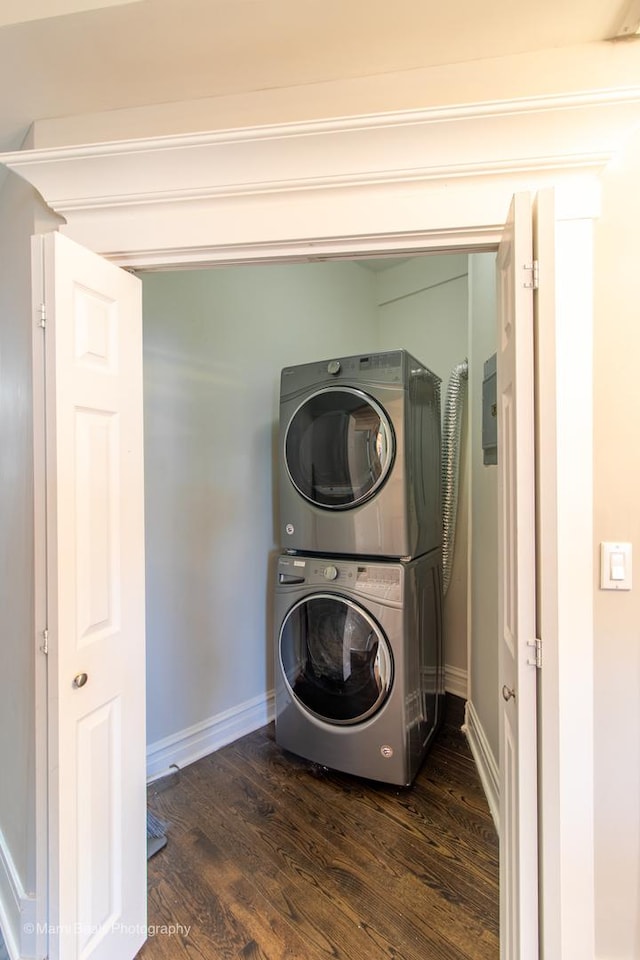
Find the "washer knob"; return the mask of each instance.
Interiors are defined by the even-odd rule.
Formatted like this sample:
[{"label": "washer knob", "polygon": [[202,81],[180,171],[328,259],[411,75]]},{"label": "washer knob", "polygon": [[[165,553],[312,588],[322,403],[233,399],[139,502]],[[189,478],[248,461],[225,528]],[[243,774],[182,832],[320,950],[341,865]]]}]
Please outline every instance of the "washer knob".
[{"label": "washer knob", "polygon": [[336,579],[338,575],[338,571],[336,567],[332,565],[328,565],[323,569],[323,574],[326,580],[332,581]]},{"label": "washer knob", "polygon": [[333,360],[328,363],[327,372],[332,375],[338,374],[341,368],[340,360]]}]

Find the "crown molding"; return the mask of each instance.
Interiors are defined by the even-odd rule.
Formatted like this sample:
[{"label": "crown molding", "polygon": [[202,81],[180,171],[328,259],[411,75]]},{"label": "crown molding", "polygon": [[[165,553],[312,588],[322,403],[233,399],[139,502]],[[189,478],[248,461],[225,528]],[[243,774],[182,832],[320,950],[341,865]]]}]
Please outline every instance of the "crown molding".
[{"label": "crown molding", "polygon": [[[116,154],[152,152],[174,147],[198,147],[218,143],[295,138],[311,135],[361,131],[377,128],[386,129],[402,126],[438,123],[454,120],[484,119],[604,106],[638,105],[640,101],[640,87],[603,89],[558,95],[547,95],[470,103],[447,106],[338,117],[326,119],[225,129],[221,130],[120,140],[102,143],[42,148],[25,151],[33,159],[63,159]],[[6,162],[7,157],[16,157],[16,151],[0,155],[0,162]]]},{"label": "crown molding", "polygon": [[[65,233],[106,255],[125,257],[129,251],[150,258],[172,250],[243,246],[248,241],[277,246],[305,238],[304,217],[314,224],[312,237],[385,235],[457,228],[472,233],[502,223],[510,194],[516,189],[535,189],[572,177],[597,176],[619,150],[632,129],[640,123],[640,87],[416,110],[70,147],[27,150],[0,154],[0,162],[30,182],[54,211],[66,220]],[[367,229],[373,207],[377,213],[376,230]],[[469,218],[469,197],[482,210]]]}]

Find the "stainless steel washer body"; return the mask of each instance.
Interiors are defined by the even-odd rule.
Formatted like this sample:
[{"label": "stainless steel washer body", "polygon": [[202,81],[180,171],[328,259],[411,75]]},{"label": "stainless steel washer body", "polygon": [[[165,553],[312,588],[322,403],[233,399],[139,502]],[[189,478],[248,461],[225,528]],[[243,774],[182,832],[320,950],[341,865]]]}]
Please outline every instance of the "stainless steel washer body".
[{"label": "stainless steel washer body", "polygon": [[281,747],[316,763],[365,778],[406,786],[413,781],[440,722],[443,700],[442,609],[440,549],[412,561],[377,561],[303,555],[281,555],[278,560],[275,591],[275,615],[276,741]]},{"label": "stainless steel washer body", "polygon": [[284,368],[281,375],[279,453],[280,491],[280,543],[285,550],[379,557],[415,557],[441,546],[440,455],[440,379],[405,350],[338,358]]}]

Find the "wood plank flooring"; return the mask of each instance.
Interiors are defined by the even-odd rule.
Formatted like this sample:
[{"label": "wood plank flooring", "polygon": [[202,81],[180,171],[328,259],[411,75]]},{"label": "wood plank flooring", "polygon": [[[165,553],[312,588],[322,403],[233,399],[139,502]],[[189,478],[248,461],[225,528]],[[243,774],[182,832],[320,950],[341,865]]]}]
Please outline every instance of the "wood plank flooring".
[{"label": "wood plank flooring", "polygon": [[447,719],[413,787],[407,789],[376,784],[330,771],[280,750],[275,744],[272,724],[186,768],[179,776],[150,787],[150,809],[169,824],[167,846],[149,862],[149,925],[157,930],[139,953],[140,960],[216,960],[230,958],[272,960],[498,960],[498,844],[494,827],[466,741],[460,730],[460,701],[448,697]]}]

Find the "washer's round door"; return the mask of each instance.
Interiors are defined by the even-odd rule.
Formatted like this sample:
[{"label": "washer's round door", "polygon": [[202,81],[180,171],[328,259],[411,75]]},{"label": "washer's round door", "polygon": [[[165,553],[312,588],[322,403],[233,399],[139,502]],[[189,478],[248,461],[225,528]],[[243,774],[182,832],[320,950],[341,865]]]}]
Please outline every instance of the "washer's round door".
[{"label": "washer's round door", "polygon": [[388,643],[380,627],[366,611],[348,599],[332,594],[314,594],[293,606],[287,614],[282,626],[279,639],[280,659],[284,677],[293,696],[313,716],[333,724],[356,724],[370,717],[382,706],[390,691],[392,682],[392,654]]},{"label": "washer's round door", "polygon": [[394,438],[392,426],[382,407],[364,392],[348,387],[323,389],[308,397],[300,406],[291,419],[286,431],[284,455],[290,479],[301,495],[316,506],[328,509],[347,509],[357,506],[375,494],[387,478],[394,456]]}]

